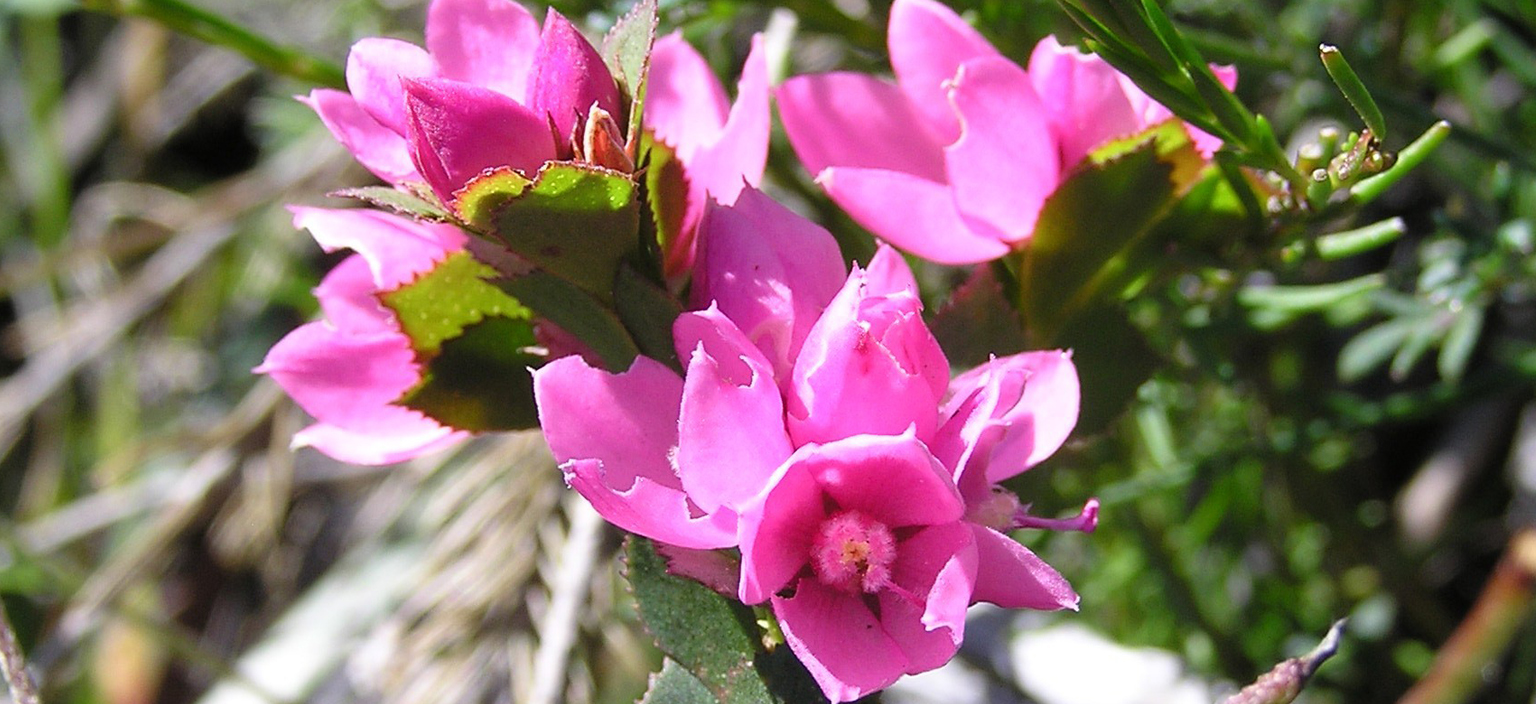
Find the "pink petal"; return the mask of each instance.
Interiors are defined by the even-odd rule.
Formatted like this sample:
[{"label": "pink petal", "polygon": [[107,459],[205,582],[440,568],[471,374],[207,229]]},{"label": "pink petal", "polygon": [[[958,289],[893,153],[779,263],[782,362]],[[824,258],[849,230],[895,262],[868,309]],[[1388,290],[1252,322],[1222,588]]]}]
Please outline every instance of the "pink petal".
[{"label": "pink petal", "polygon": [[1060,164],[1068,170],[1077,164],[1094,148],[1113,138],[1133,134],[1146,126],[1139,111],[1125,91],[1121,74],[1101,58],[1061,45],[1054,36],[1047,36],[1036,45],[1029,62],[1029,75],[1036,90],[1050,114],[1051,122],[1060,143]]},{"label": "pink petal", "polygon": [[942,143],[930,136],[917,109],[896,86],[864,75],[852,73],[831,73],[797,77],[784,81],[775,92],[782,122],[795,151],[810,173],[818,174],[830,167],[854,167],[896,171],[930,181],[944,181]]},{"label": "pink petal", "polygon": [[467,83],[445,79],[425,79],[406,82],[410,146],[414,163],[443,203],[453,203],[455,192],[488,169],[509,167],[527,174],[534,174],[544,162],[555,158],[555,149],[544,120],[526,107],[499,93]]},{"label": "pink petal", "polygon": [[772,604],[787,643],[831,702],[848,702],[884,688],[900,677],[908,668],[907,659],[896,642],[886,632],[880,622],[860,598],[828,587],[813,579],[802,579],[795,594],[790,598],[773,597]]},{"label": "pink petal", "polygon": [[905,260],[897,251],[881,243],[865,271],[866,285],[870,295],[884,296],[903,292],[914,297],[919,296],[919,290],[913,274]]},{"label": "pink petal", "polygon": [[526,95],[529,74],[540,42],[540,28],[533,16],[521,5],[510,0],[433,0],[428,10],[426,25],[426,45],[443,77],[475,84],[519,100]]},{"label": "pink petal", "polygon": [[585,498],[601,516],[622,529],[648,537],[660,542],[687,548],[710,549],[735,546],[736,542],[736,515],[724,509],[711,514],[699,514],[696,507],[680,489],[657,482],[645,476],[634,477],[631,484],[616,480],[605,471],[608,465],[593,459],[573,459],[561,465],[567,484]]},{"label": "pink petal", "polygon": [[[772,473],[794,452],[784,428],[782,403],[779,388],[766,361],[739,333],[733,337],[720,336],[712,346],[701,341],[691,354],[683,387],[677,466],[684,490],[705,511],[712,512],[723,506],[736,507],[765,489]],[[695,321],[700,314],[684,314]],[[720,321],[727,326],[730,322],[719,316]],[[707,314],[720,315],[712,309]]]},{"label": "pink petal", "polygon": [[461,250],[468,237],[453,226],[423,224],[407,218],[366,209],[331,209],[291,206],[295,227],[308,230],[324,250],[331,251],[347,248],[357,251],[368,262],[377,290],[391,290],[411,281],[432,268],[449,254]]},{"label": "pink petal", "polygon": [[399,461],[449,444],[467,436],[444,426],[418,412],[392,403],[416,384],[420,377],[409,341],[396,331],[382,331],[369,334],[347,334],[321,321],[300,326],[274,345],[256,372],[270,375],[305,411],[321,422],[295,438],[296,445],[309,444],[340,460],[375,465]]},{"label": "pink petal", "polygon": [[[959,375],[950,384],[950,396],[943,411],[946,421],[940,437],[952,431],[959,432],[967,443],[974,443],[983,431],[997,432],[982,460],[988,481],[998,482],[1022,472],[1049,457],[1064,443],[1076,423],[1080,406],[1080,384],[1070,353],[1062,351],[1040,351],[1023,353],[996,359]],[[959,404],[979,390],[981,404],[962,413]]]},{"label": "pink petal", "polygon": [[[808,563],[811,545],[817,529],[826,516],[821,486],[799,459],[813,448],[804,448],[779,468],[770,479],[768,489],[741,508],[738,532],[742,557],[741,581],[739,591],[740,600],[748,605],[761,603],[786,586]],[[801,580],[807,583],[817,580]]]},{"label": "pink petal", "polygon": [[723,88],[709,65],[683,37],[679,30],[656,40],[652,54],[643,116],[645,126],[653,130],[657,139],[673,148],[681,162],[688,163],[699,150],[716,142],[725,123],[730,104]]},{"label": "pink petal", "polygon": [[949,186],[903,173],[875,169],[835,168],[824,171],[819,180],[829,196],[855,220],[880,238],[907,252],[941,264],[969,264],[992,260],[1004,255],[1011,249],[998,231],[987,229],[977,230],[960,215]]},{"label": "pink petal", "polygon": [[417,428],[402,426],[389,433],[358,433],[324,423],[315,423],[294,434],[292,447],[312,447],[332,458],[347,463],[372,466],[397,463],[450,448],[469,437],[469,433],[450,429],[435,423],[421,425]]},{"label": "pink petal", "polygon": [[579,357],[569,356],[551,362],[534,372],[534,391],[544,435],[558,463],[576,459],[591,459],[600,463],[604,479],[617,488],[627,488],[638,476],[677,491],[682,488],[670,459],[678,441],[678,419],[684,381],[659,362],[640,356],[624,373],[612,374],[589,365]]},{"label": "pink petal", "polygon": [[1079,598],[1066,579],[1032,552],[1003,534],[991,529],[970,523],[976,541],[979,568],[973,598],[974,602],[986,601],[1007,608],[1026,608],[1043,610],[1078,609]]},{"label": "pink petal", "polygon": [[921,605],[912,603],[905,598],[887,590],[879,593],[881,627],[901,651],[906,662],[904,673],[914,674],[934,669],[949,661],[957,651],[963,639],[963,613],[958,627],[939,627],[930,629],[923,624],[924,610]]},{"label": "pink petal", "polygon": [[[762,35],[755,35],[737,86],[737,96],[723,127],[711,142],[690,157],[679,157],[685,164],[691,185],[703,188],[705,193],[724,204],[733,204],[744,186],[757,187],[761,181],[767,158],[771,123],[767,67]],[[648,87],[646,107],[652,109],[651,94]],[[703,194],[694,194],[689,198],[702,200]]]},{"label": "pink petal", "polygon": [[926,527],[900,543],[898,560],[893,567],[893,581],[906,591],[924,598],[924,607],[917,612],[922,628],[931,631],[946,630],[952,639],[949,652],[937,663],[930,664],[925,670],[943,663],[959,644],[963,636],[966,611],[971,603],[978,567],[974,537],[967,523],[954,522]]},{"label": "pink petal", "polygon": [[578,121],[586,117],[592,105],[596,105],[621,120],[619,92],[613,78],[598,52],[565,17],[551,8],[546,17],[539,49],[534,59],[533,76],[526,102],[543,122],[546,115],[555,137],[562,145],[567,144]]},{"label": "pink petal", "polygon": [[314,291],[326,321],[343,334],[374,334],[399,331],[394,314],[383,307],[378,299],[375,281],[367,261],[360,255],[352,254],[329,271]]},{"label": "pink petal", "polygon": [[786,404],[790,433],[796,444],[827,442],[863,433],[897,435],[914,426],[918,438],[929,441],[937,424],[937,402],[942,398],[948,374],[948,363],[920,316],[920,302],[908,293],[868,298],[863,272],[856,270],[808,334],[793,369]]},{"label": "pink petal", "polygon": [[813,324],[844,283],[846,275],[838,245],[826,230],[789,210],[755,189],[744,190],[733,206],[710,205],[700,226],[700,250],[694,274],[693,297],[698,308],[714,302],[766,356],[777,378],[787,379],[792,364]]},{"label": "pink petal", "polygon": [[888,43],[892,66],[902,90],[923,117],[926,124],[940,145],[954,142],[960,131],[959,124],[947,106],[945,84],[955,78],[960,65],[973,59],[1000,56],[995,48],[952,10],[936,0],[898,0],[892,5],[889,22]]},{"label": "pink petal", "polygon": [[349,93],[327,89],[315,89],[308,97],[298,98],[314,110],[327,128],[360,164],[385,181],[395,184],[422,180],[411,161],[405,138],[373,119]]},{"label": "pink petal", "polygon": [[1000,58],[977,59],[963,65],[949,95],[962,126],[960,139],[946,149],[947,171],[960,212],[967,221],[980,220],[1001,233],[1007,243],[1028,239],[1045,199],[1056,189],[1059,176],[1058,149],[1049,127],[1049,118],[1025,71],[1010,61]]},{"label": "pink petal", "polygon": [[908,526],[941,524],[959,520],[965,511],[963,502],[946,469],[935,460],[925,445],[910,434],[894,436],[862,435],[820,445],[802,448],[790,462],[804,468],[828,498],[839,508],[857,510],[893,528]]},{"label": "pink petal", "polygon": [[436,64],[423,48],[402,41],[384,38],[365,38],[354,44],[347,59],[346,78],[350,93],[368,114],[388,129],[403,137],[408,133],[402,79],[424,78],[436,75]]}]

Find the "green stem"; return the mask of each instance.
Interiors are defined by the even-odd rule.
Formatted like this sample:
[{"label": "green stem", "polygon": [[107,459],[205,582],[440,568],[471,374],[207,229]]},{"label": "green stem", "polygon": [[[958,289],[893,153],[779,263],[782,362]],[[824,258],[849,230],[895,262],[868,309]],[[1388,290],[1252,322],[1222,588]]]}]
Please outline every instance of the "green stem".
[{"label": "green stem", "polygon": [[139,16],[156,21],[174,30],[208,43],[237,51],[258,65],[274,72],[321,86],[342,89],[346,87],[345,75],[339,66],[296,48],[283,46],[215,13],[180,0],[82,0],[82,6],[86,9],[119,16]]}]

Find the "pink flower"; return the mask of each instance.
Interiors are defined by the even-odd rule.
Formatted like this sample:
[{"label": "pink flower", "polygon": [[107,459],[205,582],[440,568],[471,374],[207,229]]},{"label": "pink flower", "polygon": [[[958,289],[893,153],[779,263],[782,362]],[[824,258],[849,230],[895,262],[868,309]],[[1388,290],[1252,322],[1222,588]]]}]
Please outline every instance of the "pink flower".
[{"label": "pink flower", "polygon": [[551,8],[542,28],[524,7],[507,0],[434,0],[427,10],[426,49],[395,39],[369,38],[355,43],[348,58],[346,72],[349,92],[324,89],[313,91],[306,101],[338,139],[367,168],[393,185],[425,181],[444,204],[453,204],[455,192],[488,169],[510,168],[531,176],[546,160],[570,158],[579,141],[579,130],[598,109],[610,117],[620,115],[619,90],[599,54],[571,23]]},{"label": "pink flower", "polygon": [[754,36],[737,87],[737,97],[734,104],[728,102],[724,91],[711,68],[677,31],[657,40],[652,54],[643,120],[658,141],[671,148],[684,168],[688,183],[688,195],[681,233],[664,254],[667,274],[674,275],[692,267],[697,229],[709,197],[725,205],[733,204],[744,186],[758,186],[766,164],[770,127],[768,76],[761,35]]},{"label": "pink flower", "polygon": [[[1094,146],[1114,137],[1132,134],[1171,116],[1101,59],[1061,47],[1052,37],[1038,44],[1027,71],[1004,57],[977,32],[938,0],[895,0],[889,17],[889,48],[896,84],[855,73],[833,73],[791,78],[776,91],[781,114],[794,150],[836,203],[880,238],[924,258],[953,265],[998,258],[1030,238],[1041,208],[1054,189]],[[1194,136],[1207,153],[1220,143],[1204,133]],[[1235,81],[1235,73],[1222,71],[1223,79]]]},{"label": "pink flower", "polygon": [[325,319],[298,327],[273,346],[256,372],[268,374],[317,422],[295,435],[294,446],[311,446],[340,461],[371,465],[397,462],[452,445],[468,434],[443,426],[418,412],[393,403],[421,380],[415,354],[392,312],[382,307],[376,295],[407,284],[465,245],[466,236],[455,227],[427,224],[370,210],[334,210],[294,206],[294,226],[309,229],[322,248],[329,252],[345,248],[357,252],[337,265],[315,290]]},{"label": "pink flower", "polygon": [[[887,686],[901,675],[935,668],[952,656],[962,639],[966,607],[980,600],[1033,608],[1075,608],[1078,599],[1061,575],[1001,532],[1023,526],[1058,527],[1032,518],[996,482],[1031,467],[1059,447],[1077,418],[1078,392],[1075,370],[1065,352],[1041,352],[1002,358],[950,381],[948,362],[924,324],[912,274],[895,251],[883,247],[868,267],[844,276],[834,243],[826,232],[749,188],[730,206],[711,205],[703,218],[697,286],[709,305],[679,317],[673,331],[684,376],[642,357],[625,373],[608,374],[574,357],[557,360],[535,372],[535,393],[547,439],[570,484],[617,526],[685,549],[739,546],[743,557],[737,595],[744,603],[771,603],[789,645],[833,701],[847,701]],[[1064,527],[1091,528],[1091,517]]]}]

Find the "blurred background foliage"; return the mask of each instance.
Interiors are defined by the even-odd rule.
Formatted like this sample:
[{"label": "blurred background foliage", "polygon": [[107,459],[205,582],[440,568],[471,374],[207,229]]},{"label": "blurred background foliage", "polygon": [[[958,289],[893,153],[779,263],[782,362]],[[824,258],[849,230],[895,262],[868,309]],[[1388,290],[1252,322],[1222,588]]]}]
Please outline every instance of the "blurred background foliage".
[{"label": "blurred background foliage", "polygon": [[[69,0],[3,0],[0,16],[0,454],[0,592],[53,702],[633,701],[660,660],[635,622],[613,557],[618,540],[569,498],[535,434],[483,438],[449,454],[383,470],[341,466],[287,441],[307,421],[269,382],[248,373],[274,341],[317,311],[308,290],[334,261],[290,226],[284,203],[326,204],[325,192],[370,181],[292,96],[314,87],[145,20],[83,11]],[[1211,60],[1240,67],[1239,96],[1298,150],[1326,126],[1361,127],[1316,58],[1320,41],[1341,47],[1394,126],[1390,150],[1441,118],[1455,129],[1431,160],[1359,214],[1304,226],[1301,240],[1398,216],[1407,234],[1386,246],[1338,260],[1263,239],[1168,251],[1171,275],[1153,278],[1125,306],[1161,365],[1126,409],[1014,484],[1040,515],[1070,511],[1090,495],[1105,502],[1095,535],[1023,536],[1081,590],[1083,612],[1051,617],[1088,625],[1121,643],[1174,650],[1197,674],[1241,683],[1311,645],[1336,617],[1351,617],[1351,639],[1305,695],[1313,702],[1392,702],[1421,677],[1483,590],[1511,535],[1536,523],[1536,4],[1526,0],[1306,0],[1237,3],[1173,0],[1165,8]],[[778,75],[834,69],[884,72],[884,0],[665,0],[662,27],[680,28],[730,81],[755,30],[786,38]],[[419,41],[424,7],[415,0],[199,0],[199,5],[277,42],[339,65],[354,39],[382,34]],[[1080,36],[1062,11],[1044,0],[950,0],[1006,53],[1023,63],[1041,35]],[[1527,702],[1536,694],[1536,623],[1528,606],[1510,612],[1513,637],[1478,668],[1484,684],[1461,702]],[[771,154],[769,190],[830,227],[851,256],[868,256],[869,238],[821,197],[779,134]],[[601,31],[628,2],[573,0],[553,6]],[[927,266],[933,313],[961,273]],[[1006,676],[1006,657],[970,646],[966,666]]]}]

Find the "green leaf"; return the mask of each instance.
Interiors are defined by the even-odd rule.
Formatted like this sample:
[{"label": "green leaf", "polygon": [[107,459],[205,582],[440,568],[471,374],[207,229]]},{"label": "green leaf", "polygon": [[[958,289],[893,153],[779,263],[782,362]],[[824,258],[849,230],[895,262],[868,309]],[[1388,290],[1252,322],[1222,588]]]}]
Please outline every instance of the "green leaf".
[{"label": "green leaf", "polygon": [[632,588],[641,619],[655,638],[661,650],[695,676],[723,704],[753,704],[777,701],[756,669],[755,662],[761,649],[759,634],[750,610],[696,582],[667,574],[664,560],[656,552],[650,540],[631,535],[625,542],[626,576]]},{"label": "green leaf", "polygon": [[647,133],[644,139],[644,176],[645,198],[649,205],[650,226],[654,228],[654,235],[650,239],[658,244],[661,252],[672,252],[682,234],[687,211],[689,184],[686,171],[673,150]]},{"label": "green leaf", "polygon": [[638,704],[719,704],[719,700],[695,677],[671,659],[666,659],[663,664],[662,670],[651,678],[648,689]]},{"label": "green leaf", "polygon": [[1323,43],[1319,48],[1320,56],[1326,71],[1378,142],[1384,142],[1387,136],[1384,118],[1379,108],[1362,82],[1337,47]]},{"label": "green leaf", "polygon": [[1437,362],[1438,370],[1442,379],[1452,382],[1459,381],[1465,370],[1469,359],[1475,347],[1483,326],[1486,310],[1482,305],[1471,304],[1458,313],[1443,342]]},{"label": "green leaf", "polygon": [[1093,282],[1106,264],[1147,233],[1170,208],[1183,184],[1174,179],[1190,175],[1184,162],[1199,158],[1183,129],[1174,133],[1159,125],[1145,134],[1141,144],[1127,150],[1121,143],[1112,144],[1100,156],[1092,155],[1046,199],[1020,267],[1020,307],[1032,347],[1054,346],[1057,334],[1075,312],[1089,304],[1098,292]]},{"label": "green leaf", "polygon": [[356,199],[391,212],[421,220],[433,222],[457,222],[456,218],[439,204],[417,195],[403,190],[384,186],[370,186],[339,190],[329,194],[330,196]]},{"label": "green leaf", "polygon": [[1027,344],[1022,324],[1016,312],[1008,302],[995,269],[989,266],[978,266],[934,314],[930,329],[953,366],[957,368],[972,367],[986,362],[993,355],[1001,356],[1023,351]]},{"label": "green leaf", "polygon": [[468,252],[457,252],[447,257],[433,269],[419,277],[416,281],[380,295],[381,302],[395,313],[402,329],[420,358],[427,359],[438,353],[443,342],[461,335],[465,328],[487,318],[500,317],[527,320],[531,318],[531,311],[491,283],[497,276],[496,270],[472,257]]},{"label": "green leaf", "polygon": [[501,288],[538,314],[583,342],[603,361],[605,368],[615,373],[627,370],[639,351],[614,312],[602,305],[590,294],[576,287],[569,282],[541,271],[500,281]]},{"label": "green leaf", "polygon": [[682,311],[677,301],[664,290],[626,264],[621,266],[615,285],[615,304],[618,316],[643,353],[680,371],[682,367],[677,357],[672,332],[673,324]]},{"label": "green leaf", "polygon": [[639,134],[648,78],[650,56],[657,29],[657,10],[655,0],[643,0],[635,3],[631,10],[619,19],[604,39],[601,53],[629,107],[628,144],[634,144]]},{"label": "green leaf", "polygon": [[534,401],[530,368],[543,362],[543,358],[524,351],[536,344],[531,321],[524,319],[491,317],[469,326],[459,335],[443,343],[438,354],[423,366],[423,380],[400,399],[399,404],[419,411],[450,427],[477,432],[517,430],[538,427],[538,417]]},{"label": "green leaf", "polygon": [[1339,378],[1347,383],[1356,381],[1364,377],[1396,354],[1416,328],[1423,324],[1422,320],[1411,318],[1400,318],[1381,323],[1363,331],[1348,342],[1340,352],[1337,364]]},{"label": "green leaf", "polygon": [[414,282],[378,296],[383,304],[395,313],[404,334],[409,338],[422,368],[422,380],[397,401],[446,425],[472,431],[521,429],[536,426],[528,368],[543,360],[525,350],[535,345],[531,310],[491,283],[497,276],[495,270],[463,251],[449,256]]},{"label": "green leaf", "polygon": [[1113,303],[1102,303],[1083,310],[1062,330],[1053,346],[1071,350],[1074,364],[1080,369],[1093,371],[1081,376],[1081,409],[1075,432],[1081,437],[1100,433],[1121,415],[1140,387],[1164,361],[1148,344],[1140,330],[1130,323],[1121,307]]},{"label": "green leaf", "polygon": [[526,260],[573,283],[608,303],[619,263],[638,247],[638,206],[635,182],[626,174],[586,164],[570,162],[547,162],[534,180],[519,191],[514,179],[500,184],[505,190],[473,193],[473,203],[461,197],[461,212],[470,223]]}]

